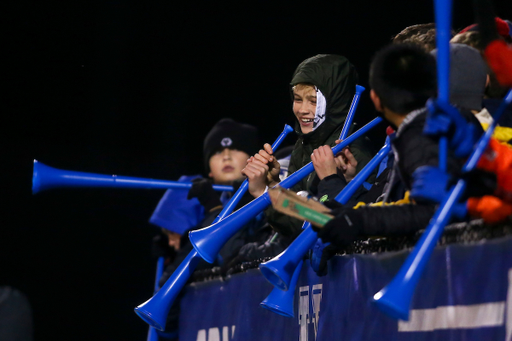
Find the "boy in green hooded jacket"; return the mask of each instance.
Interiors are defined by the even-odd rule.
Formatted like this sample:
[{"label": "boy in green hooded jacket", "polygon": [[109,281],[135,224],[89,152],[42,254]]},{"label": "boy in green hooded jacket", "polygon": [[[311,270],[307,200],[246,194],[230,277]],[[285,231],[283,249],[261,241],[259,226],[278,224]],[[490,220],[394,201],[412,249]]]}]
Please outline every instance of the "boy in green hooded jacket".
[{"label": "boy in green hooded jacket", "polygon": [[[357,81],[357,73],[353,65],[344,56],[322,54],[307,59],[300,64],[295,71],[290,84],[293,102],[293,109],[296,119],[295,128],[298,138],[291,155],[288,172],[291,174],[311,161],[311,157],[315,149],[325,145],[333,147],[338,140],[355,93],[355,89]],[[250,158],[248,164],[242,172],[249,178],[249,191],[256,198],[265,192],[267,186],[271,187],[279,182],[279,164],[273,156],[273,152],[269,144],[265,144],[264,149]],[[303,221],[281,214],[269,207],[266,212],[268,220],[274,229],[284,236],[299,235]],[[356,173],[366,165],[373,155],[371,144],[367,138],[360,138],[349,146],[350,152],[357,162]],[[291,189],[295,192],[306,191],[313,195],[318,195],[318,187],[321,181],[329,181],[328,177],[320,180],[314,171]],[[338,168],[339,178],[343,179],[346,169]]]}]

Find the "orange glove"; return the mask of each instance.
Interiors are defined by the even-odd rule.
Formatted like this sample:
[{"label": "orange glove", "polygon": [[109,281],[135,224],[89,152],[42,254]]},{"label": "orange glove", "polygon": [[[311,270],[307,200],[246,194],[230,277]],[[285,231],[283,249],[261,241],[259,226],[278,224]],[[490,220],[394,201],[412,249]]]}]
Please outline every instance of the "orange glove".
[{"label": "orange glove", "polygon": [[495,194],[500,198],[512,204],[512,149],[506,145],[501,143],[492,137],[486,150],[480,159],[477,165],[478,168],[496,174],[497,178],[498,187]]},{"label": "orange glove", "polygon": [[500,222],[504,220],[509,216],[512,215],[512,204],[505,202],[497,197],[491,196],[484,196],[479,198],[475,197],[469,198],[467,203],[467,207],[469,215],[475,217],[481,218],[487,223],[491,224]]}]

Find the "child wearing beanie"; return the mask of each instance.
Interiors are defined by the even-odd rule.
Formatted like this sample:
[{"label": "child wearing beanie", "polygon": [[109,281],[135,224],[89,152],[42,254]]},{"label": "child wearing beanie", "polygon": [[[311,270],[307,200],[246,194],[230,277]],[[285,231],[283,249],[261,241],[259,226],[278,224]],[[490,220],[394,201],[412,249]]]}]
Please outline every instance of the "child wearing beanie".
[{"label": "child wearing beanie", "polygon": [[[241,171],[245,166],[250,155],[257,151],[259,144],[257,128],[251,125],[239,123],[229,118],[225,118],[216,123],[204,139],[203,148],[203,156],[207,179],[200,176],[184,176],[179,180],[186,181],[192,181],[193,185],[188,192],[181,190],[168,190],[162,199],[149,222],[161,227],[168,240],[169,246],[174,249],[171,258],[160,280],[160,287],[164,284],[193,248],[188,238],[189,231],[210,225],[223,208],[223,204],[229,199],[231,193],[214,191],[212,184],[234,185],[235,189],[240,185],[243,178]],[[227,242],[221,250],[217,262],[212,265],[202,260],[195,270],[202,270],[220,265],[236,255],[242,246],[251,242],[262,243],[268,236],[270,229],[265,227],[265,222],[261,217],[257,217],[244,226],[240,231]],[[174,334],[178,329],[179,307],[178,299],[171,308],[168,318],[166,333]],[[253,196],[247,195],[241,199],[238,207],[248,202]]]}]

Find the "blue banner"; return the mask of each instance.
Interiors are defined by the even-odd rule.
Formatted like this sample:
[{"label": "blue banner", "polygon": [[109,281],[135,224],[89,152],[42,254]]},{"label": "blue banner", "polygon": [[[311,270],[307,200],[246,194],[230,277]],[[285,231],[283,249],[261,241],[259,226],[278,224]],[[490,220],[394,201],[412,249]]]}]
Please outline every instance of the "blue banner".
[{"label": "blue banner", "polygon": [[368,255],[337,256],[330,261],[328,276],[318,277],[305,261],[295,292],[294,304],[295,318],[281,316],[260,307],[259,303],[265,299],[273,288],[256,269],[235,275],[226,280],[217,280],[189,285],[181,302],[180,331],[180,341],[289,340],[297,341],[334,340],[417,340],[512,340],[512,236],[468,245],[455,244],[436,248],[415,293],[408,322],[393,320],[377,309],[370,301],[373,295],[390,282],[410,251],[391,252]]}]

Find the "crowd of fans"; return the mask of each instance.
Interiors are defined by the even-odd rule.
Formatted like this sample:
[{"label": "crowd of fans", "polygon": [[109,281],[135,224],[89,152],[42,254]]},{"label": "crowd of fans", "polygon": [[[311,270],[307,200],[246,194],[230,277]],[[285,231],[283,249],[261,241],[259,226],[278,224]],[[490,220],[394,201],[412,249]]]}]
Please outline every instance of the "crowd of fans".
[{"label": "crowd of fans", "polygon": [[[359,240],[374,236],[396,236],[411,235],[426,227],[447,190],[462,176],[470,183],[451,222],[481,219],[488,223],[501,222],[512,214],[512,108],[508,107],[500,119],[488,148],[473,172],[462,174],[461,169],[468,155],[461,151],[460,141],[450,141],[446,171],[439,170],[439,138],[423,134],[429,119],[429,108],[437,104],[428,99],[437,97],[435,24],[422,24],[408,27],[394,37],[392,43],[376,53],[370,68],[370,96],[377,112],[389,125],[387,132],[393,150],[344,206],[333,200],[366,165],[376,152],[367,138],[363,136],[334,156],[331,148],[337,143],[355,92],[358,76],[354,66],[345,57],[337,55],[319,55],[306,59],[297,68],[290,83],[297,141],[293,149],[274,152],[269,144],[260,147],[255,127],[224,118],[216,124],[204,140],[204,159],[207,177],[185,177],[181,179],[195,183],[188,194],[170,190],[165,194],[150,221],[164,231],[155,241],[155,254],[167,257],[167,266],[159,284],[165,282],[192,248],[188,238],[189,231],[210,225],[230,197],[230,193],[219,194],[213,190],[212,184],[230,184],[236,189],[246,177],[249,181],[249,190],[237,207],[244,205],[277,184],[286,176],[312,161],[315,171],[291,189],[316,198],[330,208],[334,218],[322,228],[316,228],[319,239],[312,251],[312,265],[319,275],[325,275],[327,260]],[[453,34],[450,46],[450,102],[462,116],[463,140],[475,143],[493,121],[493,114],[512,85],[512,23],[495,17],[489,5],[482,0],[475,0],[477,23]],[[198,270],[217,266],[224,275],[235,264],[278,255],[300,234],[303,222],[269,208],[265,212],[255,217],[224,245],[215,264],[201,263]],[[177,300],[169,316],[168,331],[176,330],[179,307]],[[426,186],[433,186],[431,197],[424,195]],[[452,127],[451,135],[461,134],[457,127]],[[428,183],[434,177],[436,184]]]}]

